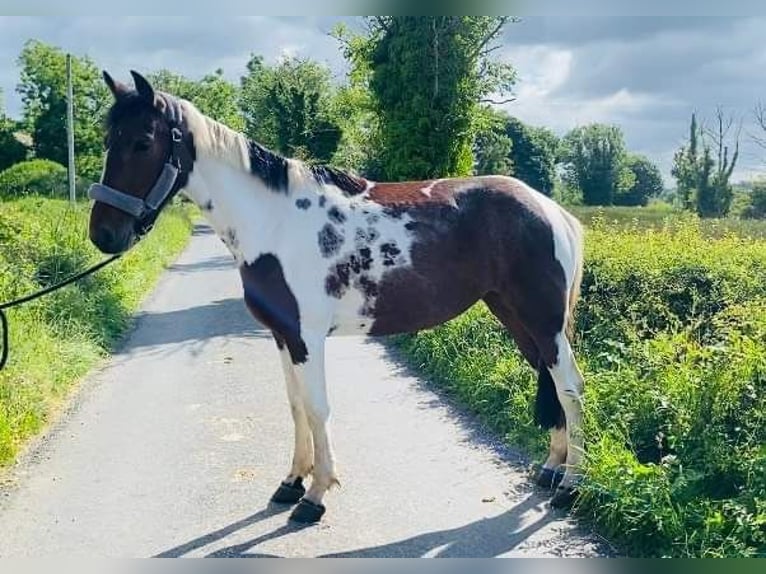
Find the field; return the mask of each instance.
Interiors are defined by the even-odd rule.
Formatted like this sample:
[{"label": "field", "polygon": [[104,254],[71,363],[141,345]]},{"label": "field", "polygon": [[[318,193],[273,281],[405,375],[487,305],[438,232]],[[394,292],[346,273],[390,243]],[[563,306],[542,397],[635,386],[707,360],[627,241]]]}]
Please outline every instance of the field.
[{"label": "field", "polygon": [[[586,268],[577,319],[575,348],[586,379],[585,409],[586,450],[585,479],[575,512],[623,552],[633,556],[766,556],[766,224],[732,221],[703,221],[654,210],[593,210],[573,209],[587,225]],[[536,377],[482,303],[463,316],[435,330],[393,340],[409,361],[513,444],[540,458],[547,449],[547,436],[533,426],[532,408]]]},{"label": "field", "polygon": [[[10,359],[4,371],[0,372],[0,466],[12,462],[24,440],[39,432],[80,377],[98,362],[130,324],[130,317],[144,296],[151,288],[166,264],[172,261],[188,240],[191,224],[189,216],[182,208],[173,208],[163,215],[155,231],[129,254],[92,276],[36,301],[8,311],[10,327]],[[24,199],[0,202],[0,292],[3,303],[53,284],[102,259],[87,238],[88,204],[72,208],[64,201],[32,197]]]}]

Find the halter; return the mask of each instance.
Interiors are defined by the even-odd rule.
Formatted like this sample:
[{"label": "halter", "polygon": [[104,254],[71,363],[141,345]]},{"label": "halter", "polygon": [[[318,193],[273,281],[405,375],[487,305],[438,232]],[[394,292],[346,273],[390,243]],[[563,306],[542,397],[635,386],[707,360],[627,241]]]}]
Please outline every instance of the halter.
[{"label": "halter", "polygon": [[173,119],[168,119],[172,143],[169,156],[162,170],[152,188],[144,199],[135,197],[100,183],[93,183],[89,189],[89,197],[94,200],[111,206],[130,215],[136,219],[135,231],[139,237],[148,233],[152,228],[161,210],[178,187],[179,176],[184,172],[182,161],[182,157],[188,157],[189,153],[183,143],[183,134]]}]

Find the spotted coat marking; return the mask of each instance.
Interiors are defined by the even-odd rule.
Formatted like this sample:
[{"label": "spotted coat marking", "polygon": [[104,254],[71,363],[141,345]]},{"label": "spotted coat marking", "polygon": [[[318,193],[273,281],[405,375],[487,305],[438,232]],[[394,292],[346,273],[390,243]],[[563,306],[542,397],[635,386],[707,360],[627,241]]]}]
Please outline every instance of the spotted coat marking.
[{"label": "spotted coat marking", "polygon": [[296,208],[297,207],[302,210],[306,210],[310,208],[311,207],[311,203],[310,199],[306,198],[300,198],[295,201]]},{"label": "spotted coat marking", "polygon": [[328,223],[327,222],[318,233],[318,242],[321,253],[323,257],[328,258],[338,253],[344,242],[344,236],[337,231],[336,227]]}]

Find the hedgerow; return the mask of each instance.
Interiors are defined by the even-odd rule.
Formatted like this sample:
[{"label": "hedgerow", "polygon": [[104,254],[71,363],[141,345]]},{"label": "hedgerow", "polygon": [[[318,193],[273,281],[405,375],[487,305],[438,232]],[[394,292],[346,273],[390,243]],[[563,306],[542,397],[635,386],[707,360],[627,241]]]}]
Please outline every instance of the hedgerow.
[{"label": "hedgerow", "polygon": [[[766,554],[766,240],[752,240],[729,234],[710,240],[698,221],[677,222],[662,229],[623,228],[596,219],[588,229],[582,297],[577,313],[576,353],[586,379],[585,408],[586,452],[582,493],[575,511],[628,554],[646,556],[749,556]],[[536,377],[491,314],[480,304],[464,315],[435,330],[393,340],[406,357],[512,442],[540,458],[546,450],[546,435],[532,426],[532,406]]]}]

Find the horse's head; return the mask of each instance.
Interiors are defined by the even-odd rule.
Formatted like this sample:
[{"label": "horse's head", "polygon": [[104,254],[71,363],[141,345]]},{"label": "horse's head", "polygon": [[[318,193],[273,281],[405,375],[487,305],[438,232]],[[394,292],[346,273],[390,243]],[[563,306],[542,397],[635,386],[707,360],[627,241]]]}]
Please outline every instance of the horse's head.
[{"label": "horse's head", "polygon": [[184,131],[180,102],[174,98],[154,91],[149,82],[138,73],[132,72],[135,90],[115,81],[104,71],[104,80],[116,99],[108,115],[105,143],[106,157],[101,183],[92,185],[89,194],[95,201],[92,208],[89,227],[90,240],[104,253],[120,253],[126,251],[144,234],[148,232],[162,208],[185,183],[193,161],[193,153],[190,149],[189,134]]}]

